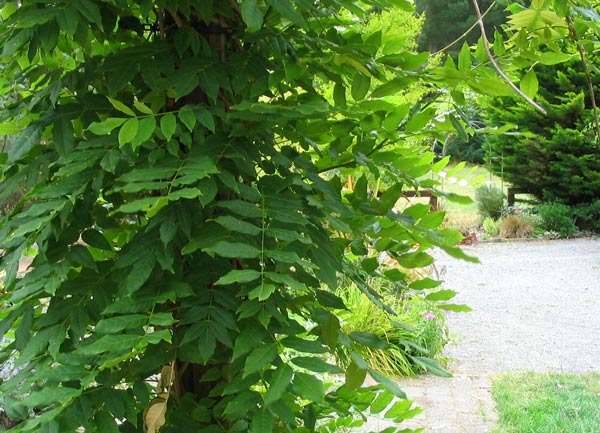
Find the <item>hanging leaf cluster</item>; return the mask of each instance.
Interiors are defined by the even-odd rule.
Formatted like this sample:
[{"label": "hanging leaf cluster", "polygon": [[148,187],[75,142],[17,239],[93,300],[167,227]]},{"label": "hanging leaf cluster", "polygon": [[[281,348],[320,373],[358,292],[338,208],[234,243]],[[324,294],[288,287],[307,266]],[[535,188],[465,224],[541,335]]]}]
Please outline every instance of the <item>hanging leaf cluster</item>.
[{"label": "hanging leaf cluster", "polygon": [[[293,2],[289,0],[121,0],[33,1],[1,2],[0,57],[3,134],[11,135],[2,154],[1,199],[25,190],[0,225],[1,266],[5,273],[0,309],[1,363],[15,368],[0,384],[0,407],[15,424],[14,432],[220,432],[251,431],[255,433],[331,431],[360,422],[359,413],[369,409],[399,423],[415,414],[404,394],[395,382],[370,369],[355,347],[382,344],[369,333],[344,334],[337,313],[346,307],[335,293],[342,274],[352,279],[374,302],[382,304],[368,282],[371,277],[387,278],[401,290],[409,290],[406,274],[386,271],[376,258],[384,250],[406,268],[430,265],[429,249],[436,245],[455,257],[467,257],[456,247],[462,236],[442,227],[444,215],[421,205],[397,213],[395,205],[406,189],[436,189],[428,174],[446,165],[410,138],[444,133],[459,121],[438,116],[432,98],[411,106],[402,102],[402,91],[428,75],[423,69],[427,56],[402,51],[382,53],[382,33],[360,34],[355,22],[366,19],[371,8],[412,8],[408,0]],[[348,356],[345,384],[325,385],[324,375],[344,373],[331,354]],[[360,168],[370,176],[355,176],[349,189],[345,170]],[[26,253],[34,258],[26,273],[19,273],[19,262]],[[374,193],[373,179],[385,178],[387,187]],[[367,373],[378,385],[362,386]]]}]

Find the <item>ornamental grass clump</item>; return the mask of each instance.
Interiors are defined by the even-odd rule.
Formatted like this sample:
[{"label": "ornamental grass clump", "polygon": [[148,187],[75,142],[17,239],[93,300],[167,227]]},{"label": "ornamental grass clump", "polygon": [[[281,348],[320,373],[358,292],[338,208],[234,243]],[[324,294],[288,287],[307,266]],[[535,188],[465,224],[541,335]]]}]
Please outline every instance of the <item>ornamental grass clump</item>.
[{"label": "ornamental grass clump", "polygon": [[448,341],[448,330],[443,312],[432,302],[426,300],[417,294],[404,298],[390,294],[384,294],[382,301],[391,307],[397,314],[392,316],[384,312],[355,287],[346,287],[338,294],[349,309],[342,314],[342,328],[345,333],[359,332],[370,332],[377,336],[386,346],[381,348],[365,347],[361,348],[361,354],[371,367],[391,377],[406,376],[414,376],[427,370],[435,374],[444,375],[444,371],[435,361]]},{"label": "ornamental grass clump", "polygon": [[492,185],[486,185],[476,190],[475,195],[475,200],[479,212],[482,217],[490,217],[495,220],[501,217],[504,201],[504,194],[501,189]]},{"label": "ornamental grass clump", "polygon": [[524,216],[518,215],[507,215],[500,223],[499,233],[501,237],[506,238],[525,238],[530,236],[534,231],[534,225],[529,219]]}]

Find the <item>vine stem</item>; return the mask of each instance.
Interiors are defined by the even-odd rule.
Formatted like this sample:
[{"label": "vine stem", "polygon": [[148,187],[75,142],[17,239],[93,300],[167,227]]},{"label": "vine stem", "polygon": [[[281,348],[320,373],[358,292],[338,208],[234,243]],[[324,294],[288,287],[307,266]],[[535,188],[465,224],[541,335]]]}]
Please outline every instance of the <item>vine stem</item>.
[{"label": "vine stem", "polygon": [[507,85],[513,89],[519,96],[531,106],[544,115],[547,115],[546,110],[521,91],[510,79],[498,64],[491,52],[483,20],[483,17],[478,4],[477,0],[471,0],[476,13],[481,32],[484,49],[490,61],[494,68]]},{"label": "vine stem", "polygon": [[[446,51],[458,43],[462,40],[465,39],[474,28],[479,26],[479,22],[477,20],[473,25],[462,34],[449,44],[433,53],[432,52],[432,57],[438,54]],[[491,5],[483,12],[482,17],[483,18],[489,13],[496,4],[496,1],[493,1]]]}]

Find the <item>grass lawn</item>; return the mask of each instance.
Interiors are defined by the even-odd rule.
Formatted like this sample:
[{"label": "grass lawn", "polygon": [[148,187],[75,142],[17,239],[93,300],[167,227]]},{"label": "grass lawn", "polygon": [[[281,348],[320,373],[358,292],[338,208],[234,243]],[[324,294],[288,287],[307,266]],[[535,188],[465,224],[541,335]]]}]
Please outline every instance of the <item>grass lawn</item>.
[{"label": "grass lawn", "polygon": [[600,432],[600,374],[577,375],[557,374],[527,373],[512,373],[500,376],[494,383],[492,392],[497,404],[496,408],[499,416],[499,425],[493,433],[595,433]]}]

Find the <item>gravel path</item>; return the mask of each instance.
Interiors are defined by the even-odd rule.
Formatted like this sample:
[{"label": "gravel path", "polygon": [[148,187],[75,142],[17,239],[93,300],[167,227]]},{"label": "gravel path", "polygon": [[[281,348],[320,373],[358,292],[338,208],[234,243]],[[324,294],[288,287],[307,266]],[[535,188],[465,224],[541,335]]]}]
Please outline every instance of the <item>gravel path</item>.
[{"label": "gravel path", "polygon": [[448,323],[452,333],[457,335],[458,343],[448,347],[448,355],[455,359],[461,372],[485,374],[519,370],[570,372],[578,373],[600,371],[600,240],[581,240],[496,243],[483,243],[466,249],[467,254],[478,256],[482,264],[472,264],[440,257],[437,264],[447,287],[460,293],[454,298],[457,303],[467,303],[473,310],[470,314],[449,314]]},{"label": "gravel path", "polygon": [[[468,314],[454,313],[447,316],[454,342],[446,347],[446,355],[451,358],[449,369],[455,378],[447,379],[428,376],[415,379],[404,379],[399,382],[407,394],[423,411],[418,417],[400,425],[407,428],[424,428],[425,433],[477,433],[492,432],[497,419],[490,393],[492,376],[497,373],[523,370],[583,373],[588,372],[600,372],[600,240],[583,240],[482,243],[463,249],[469,254],[478,257],[482,263],[476,264],[455,260],[441,253],[436,256],[436,265],[445,287],[460,292],[452,301],[469,305],[474,310]],[[368,427],[385,428],[388,424],[372,421]]]}]

